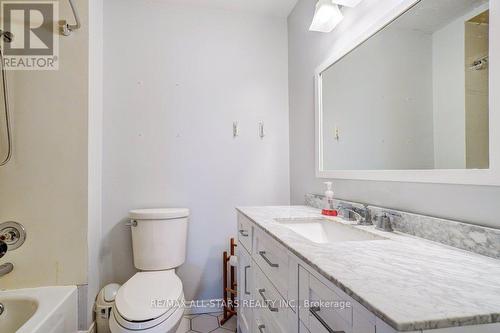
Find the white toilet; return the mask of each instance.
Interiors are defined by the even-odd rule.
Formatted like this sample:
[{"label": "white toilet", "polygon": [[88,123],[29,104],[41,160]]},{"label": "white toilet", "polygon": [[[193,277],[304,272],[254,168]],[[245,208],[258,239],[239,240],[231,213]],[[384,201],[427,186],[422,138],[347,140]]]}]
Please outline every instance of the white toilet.
[{"label": "white toilet", "polygon": [[135,267],[141,271],[137,273],[124,284],[118,291],[109,321],[110,331],[114,333],[144,332],[149,333],[175,333],[182,319],[184,311],[183,305],[184,297],[182,282],[175,273],[175,268],[183,264],[185,260],[186,250],[187,229],[189,209],[142,209],[130,211],[129,216],[131,220],[133,253]]}]

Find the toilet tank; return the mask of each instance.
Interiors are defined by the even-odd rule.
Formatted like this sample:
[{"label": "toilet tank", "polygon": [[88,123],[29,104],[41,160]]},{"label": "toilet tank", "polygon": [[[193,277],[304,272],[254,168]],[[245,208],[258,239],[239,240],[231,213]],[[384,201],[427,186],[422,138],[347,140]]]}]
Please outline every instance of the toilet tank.
[{"label": "toilet tank", "polygon": [[145,209],[133,210],[129,212],[129,217],[131,221],[132,240],[134,264],[137,269],[147,271],[166,270],[175,268],[183,264],[185,260],[186,254],[187,228],[188,224],[189,210],[182,208],[164,208],[162,209]]}]

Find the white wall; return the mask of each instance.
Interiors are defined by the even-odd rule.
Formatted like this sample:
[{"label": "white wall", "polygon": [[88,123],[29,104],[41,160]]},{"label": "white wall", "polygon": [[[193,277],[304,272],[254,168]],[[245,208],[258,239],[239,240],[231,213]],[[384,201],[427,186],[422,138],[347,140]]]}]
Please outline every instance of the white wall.
[{"label": "white wall", "polygon": [[[364,0],[357,8],[345,11],[345,19],[338,28],[329,34],[313,33],[308,30],[314,11],[315,0],[300,0],[288,20],[289,36],[290,153],[291,195],[292,204],[304,203],[304,194],[310,192],[323,193],[323,180],[315,177],[314,110],[314,70],[332,54],[333,50],[340,48],[353,38],[358,39],[362,32],[377,20],[383,17],[392,8],[400,4],[402,0],[387,0],[382,2],[375,0]],[[414,183],[362,181],[334,180],[334,188],[337,197],[431,215],[461,220],[479,224],[500,227],[500,220],[497,207],[500,200],[500,191],[499,187],[481,186],[468,186]]]},{"label": "white wall", "polygon": [[[60,65],[58,71],[21,71],[9,72],[14,148],[13,160],[6,166],[0,168],[0,222],[12,220],[22,223],[27,230],[27,239],[22,247],[5,255],[0,263],[14,262],[14,271],[0,279],[0,288],[16,288],[53,285],[87,284],[87,138],[88,96],[88,14],[87,1],[78,1],[78,9],[84,27],[70,37],[60,37]],[[67,2],[60,2],[60,17],[67,18],[72,15]]]},{"label": "white wall", "polygon": [[[325,170],[367,170],[410,169],[433,169],[434,165],[432,98],[432,42],[430,34],[401,26],[393,26],[371,38],[322,74],[323,126],[323,164]],[[336,128],[339,134],[339,140],[335,139]]]},{"label": "white wall", "polygon": [[[250,14],[172,5],[157,1],[111,0],[104,3],[104,125],[103,172],[103,282],[125,282],[134,273],[129,230],[124,224],[129,209],[145,207],[188,207],[191,211],[187,262],[179,269],[187,299],[209,299],[221,297],[221,257],[230,237],[236,235],[235,205],[289,204],[289,173],[287,61],[287,36],[286,19],[257,16]],[[232,120],[239,120],[241,127],[240,137],[232,139]],[[267,135],[262,141],[258,136],[258,123],[261,119],[265,122]]]}]

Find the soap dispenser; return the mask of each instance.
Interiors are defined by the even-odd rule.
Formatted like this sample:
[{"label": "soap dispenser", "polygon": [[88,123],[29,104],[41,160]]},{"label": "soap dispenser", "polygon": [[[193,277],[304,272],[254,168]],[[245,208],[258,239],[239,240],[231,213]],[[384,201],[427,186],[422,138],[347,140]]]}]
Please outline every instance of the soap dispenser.
[{"label": "soap dispenser", "polygon": [[327,188],[325,192],[324,205],[324,207],[322,211],[322,214],[328,216],[337,216],[338,214],[337,210],[333,209],[333,198],[334,194],[332,188],[332,182],[326,182],[323,184],[325,184]]}]

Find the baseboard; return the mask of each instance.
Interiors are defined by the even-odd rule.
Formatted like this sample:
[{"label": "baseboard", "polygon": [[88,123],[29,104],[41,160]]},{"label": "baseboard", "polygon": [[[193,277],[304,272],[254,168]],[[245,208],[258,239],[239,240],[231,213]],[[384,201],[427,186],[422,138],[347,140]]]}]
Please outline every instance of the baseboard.
[{"label": "baseboard", "polygon": [[95,320],[93,323],[92,321],[92,323],[87,331],[78,331],[78,333],[97,333]]},{"label": "baseboard", "polygon": [[211,313],[222,312],[223,308],[223,303],[222,299],[213,299],[211,300],[202,300],[190,301],[186,301],[186,305],[185,314],[188,315],[194,314]]}]

